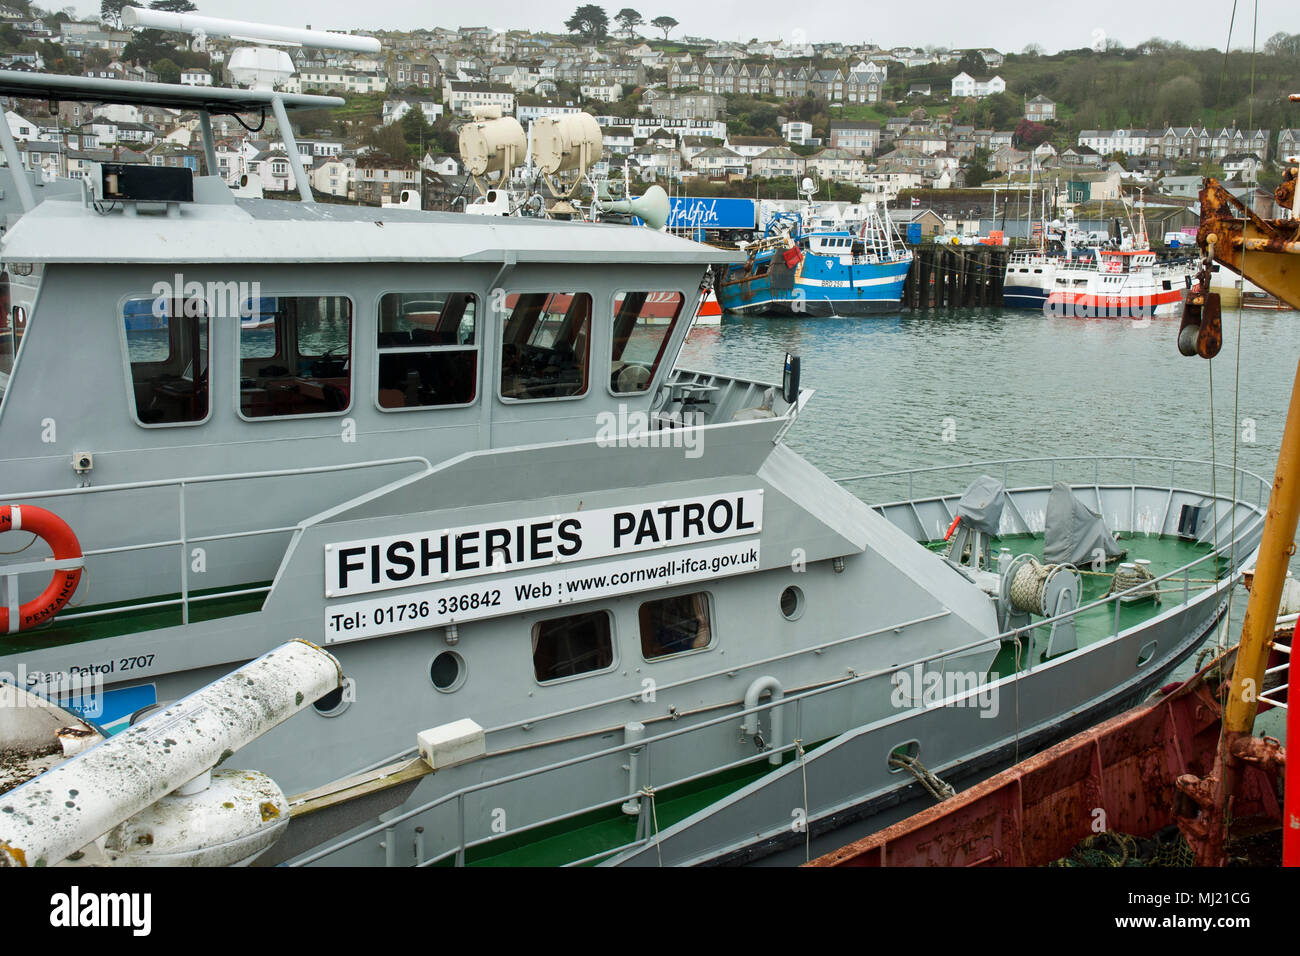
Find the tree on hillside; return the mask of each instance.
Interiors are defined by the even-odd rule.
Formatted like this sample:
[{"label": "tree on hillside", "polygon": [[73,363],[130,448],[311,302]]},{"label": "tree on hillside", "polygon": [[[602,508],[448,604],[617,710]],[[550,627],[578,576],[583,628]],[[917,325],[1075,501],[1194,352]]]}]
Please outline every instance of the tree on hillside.
[{"label": "tree on hillside", "polygon": [[1288,34],[1284,32],[1278,32],[1271,36],[1264,45],[1264,52],[1270,55],[1292,57],[1300,56],[1300,34]]},{"label": "tree on hillside", "polygon": [[981,54],[977,51],[970,51],[958,61],[957,68],[958,73],[964,72],[973,77],[987,77],[989,72],[986,62]]},{"label": "tree on hillside", "polygon": [[607,38],[609,23],[608,15],[602,7],[592,4],[587,4],[577,8],[574,14],[564,22],[565,27],[571,32],[580,34],[584,39],[593,42],[598,42]]},{"label": "tree on hillside", "polygon": [[168,12],[178,13],[193,12],[197,10],[197,6],[189,0],[154,0],[149,5],[150,9]]},{"label": "tree on hillside", "polygon": [[980,186],[992,176],[987,166],[989,151],[982,147],[977,147],[974,151],[966,168],[966,186],[972,188]]},{"label": "tree on hillside", "polygon": [[1021,148],[1032,148],[1039,145],[1050,137],[1052,131],[1050,127],[1030,121],[1028,118],[1022,118],[1013,133],[1013,144]]},{"label": "tree on hillside", "polygon": [[408,145],[401,123],[393,123],[372,128],[361,134],[360,143],[374,153],[396,159],[405,159],[411,156],[412,150]]},{"label": "tree on hillside", "polygon": [[117,27],[121,27],[121,11],[124,6],[128,5],[128,0],[101,0],[101,7],[100,14],[101,20]]},{"label": "tree on hillside", "polygon": [[1160,85],[1156,93],[1154,105],[1156,118],[1165,123],[1175,123],[1193,121],[1200,110],[1202,103],[1202,92],[1199,83],[1191,76],[1179,76]]},{"label": "tree on hillside", "polygon": [[167,34],[158,30],[147,29],[136,32],[126,44],[122,53],[122,58],[125,62],[149,65],[159,60],[172,57],[177,51],[167,39]]},{"label": "tree on hillside", "polygon": [[994,129],[1006,129],[1021,113],[1021,104],[1018,98],[1006,93],[997,93],[981,98],[976,105],[975,114],[978,125]]},{"label": "tree on hillside", "polygon": [[180,82],[180,68],[171,58],[163,58],[153,63],[151,67],[158,75],[158,82],[176,84]]},{"label": "tree on hillside", "polygon": [[662,30],[664,34],[664,40],[667,41],[669,35],[672,30],[679,26],[679,22],[670,16],[658,16],[649,23],[656,28]]},{"label": "tree on hillside", "polygon": [[1039,44],[1035,43],[1030,43],[1025,46],[1022,52],[1024,56],[1040,56],[1045,52],[1043,47]]},{"label": "tree on hillside", "polygon": [[615,18],[626,32],[631,33],[638,26],[642,25],[645,21],[641,14],[636,10],[629,8],[624,8],[618,12]]}]

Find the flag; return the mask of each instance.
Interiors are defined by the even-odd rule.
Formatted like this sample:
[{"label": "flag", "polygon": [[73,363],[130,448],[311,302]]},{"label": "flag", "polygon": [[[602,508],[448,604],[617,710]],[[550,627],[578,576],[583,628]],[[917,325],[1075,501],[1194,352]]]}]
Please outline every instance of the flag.
[{"label": "flag", "polygon": [[911,206],[915,208],[920,205],[920,201],[918,197],[911,197]]}]

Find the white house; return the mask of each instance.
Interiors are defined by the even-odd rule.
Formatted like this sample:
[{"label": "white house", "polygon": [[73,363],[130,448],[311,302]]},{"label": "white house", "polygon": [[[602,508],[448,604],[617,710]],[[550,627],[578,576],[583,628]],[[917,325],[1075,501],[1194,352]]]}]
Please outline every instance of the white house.
[{"label": "white house", "polygon": [[454,157],[449,155],[436,156],[427,152],[420,164],[421,168],[445,177],[460,175],[462,171],[461,163]]},{"label": "white house", "polygon": [[311,170],[309,176],[313,191],[346,199],[355,198],[354,182],[355,166],[354,161],[344,159],[340,157],[332,157],[321,163]]},{"label": "white house", "polygon": [[811,123],[803,121],[791,121],[783,124],[781,128],[783,138],[789,143],[803,145],[813,138],[813,127]]},{"label": "white house", "polygon": [[442,117],[444,113],[444,106],[429,97],[406,96],[386,99],[383,104],[382,120],[383,126],[400,121],[412,108],[419,107],[427,123],[432,124]]},{"label": "white house", "polygon": [[247,163],[249,177],[259,177],[264,191],[274,191],[287,192],[296,190],[297,186],[290,162],[286,154],[278,149],[274,151],[263,151]]},{"label": "white house", "polygon": [[1006,91],[1006,82],[998,75],[987,78],[976,78],[971,76],[963,71],[957,74],[951,81],[951,96],[956,97],[972,97],[979,98]]},{"label": "white house", "polygon": [[40,139],[40,125],[26,119],[12,110],[8,110],[5,115],[11,132],[15,139],[19,141],[28,141]]},{"label": "white house", "polygon": [[584,85],[580,87],[580,92],[583,98],[597,100],[603,102],[612,103],[622,99],[623,95],[623,86],[618,83]]},{"label": "white house", "polygon": [[180,81],[182,85],[197,87],[211,87],[213,83],[211,74],[208,70],[192,68],[183,70],[180,75]]},{"label": "white house", "polygon": [[516,100],[514,91],[507,87],[485,83],[448,80],[444,85],[444,101],[453,112],[465,115],[471,115],[475,108],[495,106],[499,106],[503,115],[511,115],[515,112]]},{"label": "white house", "polygon": [[579,107],[573,106],[561,106],[553,104],[527,105],[520,104],[516,109],[516,118],[525,127],[533,121],[544,116],[567,115],[575,114],[581,111]]}]

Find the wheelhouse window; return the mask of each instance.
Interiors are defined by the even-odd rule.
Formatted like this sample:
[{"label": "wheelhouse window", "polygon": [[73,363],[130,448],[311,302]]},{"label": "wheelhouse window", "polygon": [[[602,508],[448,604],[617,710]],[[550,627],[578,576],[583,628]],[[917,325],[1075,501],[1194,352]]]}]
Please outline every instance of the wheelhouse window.
[{"label": "wheelhouse window", "polygon": [[613,665],[613,647],[610,615],[603,610],[545,620],[535,623],[532,632],[532,649],[535,677],[540,682],[547,682],[607,669]]},{"label": "wheelhouse window", "polygon": [[352,386],[352,302],[343,296],[263,296],[244,301],[240,311],[240,410],[243,417],[254,418],[338,414],[350,407]]},{"label": "wheelhouse window", "polygon": [[122,309],[135,418],[142,425],[173,425],[194,424],[207,420],[209,408],[209,321],[205,301],[196,298],[184,299],[161,297],[127,299]]},{"label": "wheelhouse window", "polygon": [[662,360],[669,340],[683,310],[684,296],[678,292],[629,292],[615,297],[613,342],[610,373],[610,388],[617,394],[627,394],[645,391],[649,386]]},{"label": "wheelhouse window", "polygon": [[571,292],[517,293],[507,296],[505,320],[501,348],[501,397],[506,400],[525,401],[570,397],[586,394],[588,382],[592,301],[590,294]]},{"label": "wheelhouse window", "polygon": [[388,293],[380,299],[377,333],[378,365],[377,402],[385,410],[472,404],[477,394],[478,345],[477,299],[473,294],[437,292],[433,293]]},{"label": "wheelhouse window", "polygon": [[644,602],[639,608],[639,618],[642,654],[648,661],[692,650],[706,648],[712,644],[712,634],[708,594],[703,591]]}]

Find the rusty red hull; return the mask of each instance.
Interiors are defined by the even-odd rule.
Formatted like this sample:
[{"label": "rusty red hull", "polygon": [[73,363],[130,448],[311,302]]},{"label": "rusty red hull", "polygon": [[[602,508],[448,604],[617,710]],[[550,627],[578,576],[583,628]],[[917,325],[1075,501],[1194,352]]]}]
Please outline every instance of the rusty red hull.
[{"label": "rusty red hull", "polygon": [[[1220,709],[1209,688],[1195,680],[1156,703],[1136,708],[1055,746],[931,808],[810,862],[808,866],[1040,866],[1069,855],[1077,844],[1103,828],[1145,838],[1175,823],[1176,780],[1181,773],[1208,775],[1215,757],[1220,727]],[[1259,822],[1282,820],[1271,777],[1252,767],[1246,772],[1235,806],[1237,820]]]}]

